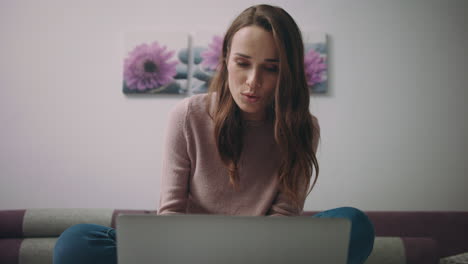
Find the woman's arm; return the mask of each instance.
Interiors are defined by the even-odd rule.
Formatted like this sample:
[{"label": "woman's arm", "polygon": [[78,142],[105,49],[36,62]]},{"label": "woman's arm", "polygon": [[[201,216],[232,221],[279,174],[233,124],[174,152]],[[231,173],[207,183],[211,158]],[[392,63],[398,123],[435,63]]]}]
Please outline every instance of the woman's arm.
[{"label": "woman's arm", "polygon": [[277,196],[270,209],[267,213],[267,216],[297,216],[302,214],[305,198],[303,200],[301,197],[301,202],[300,206],[294,206],[293,204],[290,200],[283,192],[279,191],[278,192]]},{"label": "woman's arm", "polygon": [[177,104],[170,114],[165,138],[162,168],[161,187],[160,201],[158,214],[181,214],[186,213],[186,209],[188,193],[188,186],[191,164],[187,150],[188,139],[187,135],[186,122],[189,101],[188,98]]},{"label": "woman's arm", "polygon": [[[304,190],[299,197],[300,201],[298,206],[295,206],[294,204],[283,192],[279,191],[270,209],[267,213],[268,216],[297,216],[302,214],[304,205],[308,190],[308,189],[303,178],[299,186],[304,186]],[[320,135],[320,127],[317,118],[314,116],[312,116],[312,120],[314,127],[313,143],[312,144],[315,155],[317,152]]]}]

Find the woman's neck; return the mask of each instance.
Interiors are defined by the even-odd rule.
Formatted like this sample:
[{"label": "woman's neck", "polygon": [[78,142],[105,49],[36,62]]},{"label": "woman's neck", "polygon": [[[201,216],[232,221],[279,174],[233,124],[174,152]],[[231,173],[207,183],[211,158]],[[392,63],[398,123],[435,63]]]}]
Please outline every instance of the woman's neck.
[{"label": "woman's neck", "polygon": [[242,116],[243,120],[248,121],[264,121],[266,118],[266,111],[264,111],[260,113],[249,113],[242,111]]}]

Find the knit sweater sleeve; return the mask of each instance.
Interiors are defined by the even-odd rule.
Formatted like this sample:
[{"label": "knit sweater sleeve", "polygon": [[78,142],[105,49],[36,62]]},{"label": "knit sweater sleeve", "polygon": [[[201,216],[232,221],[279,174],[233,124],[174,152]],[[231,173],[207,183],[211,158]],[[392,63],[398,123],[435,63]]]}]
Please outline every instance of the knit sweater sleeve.
[{"label": "knit sweater sleeve", "polygon": [[[299,195],[299,206],[295,206],[282,191],[278,191],[277,195],[270,209],[267,213],[268,216],[298,216],[303,213],[303,209],[305,202],[307,196],[308,188],[305,183],[305,179],[298,185],[305,187]],[[312,146],[313,144],[314,153],[317,153],[318,146],[320,134],[320,127],[317,119],[314,115],[313,117],[314,133],[313,137],[313,141]]]},{"label": "knit sweater sleeve", "polygon": [[188,140],[188,136],[186,126],[186,121],[189,109],[189,102],[188,98],[177,104],[170,114],[168,125],[166,132],[163,150],[163,157],[161,181],[161,187],[160,200],[158,214],[162,215],[175,214],[181,214],[186,213],[188,194],[191,163],[187,150]]}]

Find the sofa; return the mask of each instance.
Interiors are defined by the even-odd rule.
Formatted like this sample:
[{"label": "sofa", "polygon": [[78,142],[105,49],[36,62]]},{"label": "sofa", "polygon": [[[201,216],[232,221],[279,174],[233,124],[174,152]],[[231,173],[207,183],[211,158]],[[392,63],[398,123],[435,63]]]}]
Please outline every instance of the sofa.
[{"label": "sofa", "polygon": [[[435,264],[468,263],[468,212],[423,212],[413,211],[409,212],[397,211],[365,211],[375,226],[376,238],[373,251],[365,264],[420,264]],[[116,216],[121,213],[140,214],[155,214],[157,211],[143,210],[97,209],[29,209],[25,210],[0,210],[0,264],[41,264],[52,263],[53,248],[58,237],[66,228],[81,223],[93,223],[112,227],[116,227]],[[303,215],[312,215],[317,212],[307,211]]]}]

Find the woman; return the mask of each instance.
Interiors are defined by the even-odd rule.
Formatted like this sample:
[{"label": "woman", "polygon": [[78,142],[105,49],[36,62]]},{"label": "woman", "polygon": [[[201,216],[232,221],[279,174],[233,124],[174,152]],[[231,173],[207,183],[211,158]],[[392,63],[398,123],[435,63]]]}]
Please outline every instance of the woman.
[{"label": "woman", "polygon": [[[304,69],[304,55],[301,33],[291,16],[281,8],[267,5],[258,5],[246,9],[232,23],[225,35],[218,70],[210,85],[210,92],[205,95],[197,95],[184,100],[176,106],[171,115],[165,145],[159,214],[178,214],[183,213],[270,216],[296,216],[302,213],[305,200],[317,178],[319,169],[316,154],[319,137],[318,120],[309,113],[309,94]],[[115,263],[115,229],[94,225],[78,225],[66,230],[59,239],[55,248],[54,263],[77,263],[77,255],[81,255],[81,262]],[[374,238],[373,226],[363,212],[353,208],[345,207],[319,213],[314,217],[345,217],[351,219],[352,227],[348,263],[363,263],[371,252]],[[91,232],[95,233],[93,240],[99,239],[104,242],[87,249],[86,254],[77,251],[87,247],[86,239],[77,239]],[[74,250],[69,250],[71,243],[75,243]],[[310,181],[314,170],[316,177]]]},{"label": "woman", "polygon": [[304,71],[302,40],[298,29],[291,17],[280,9],[260,5],[244,11],[232,24],[225,36],[219,68],[210,86],[210,94],[198,95],[184,101],[177,106],[170,119],[166,142],[161,195],[159,214],[186,213],[212,213],[234,215],[297,215],[301,213],[313,168],[318,172],[318,164],[315,154],[319,136],[317,120],[309,114],[309,94]]}]

